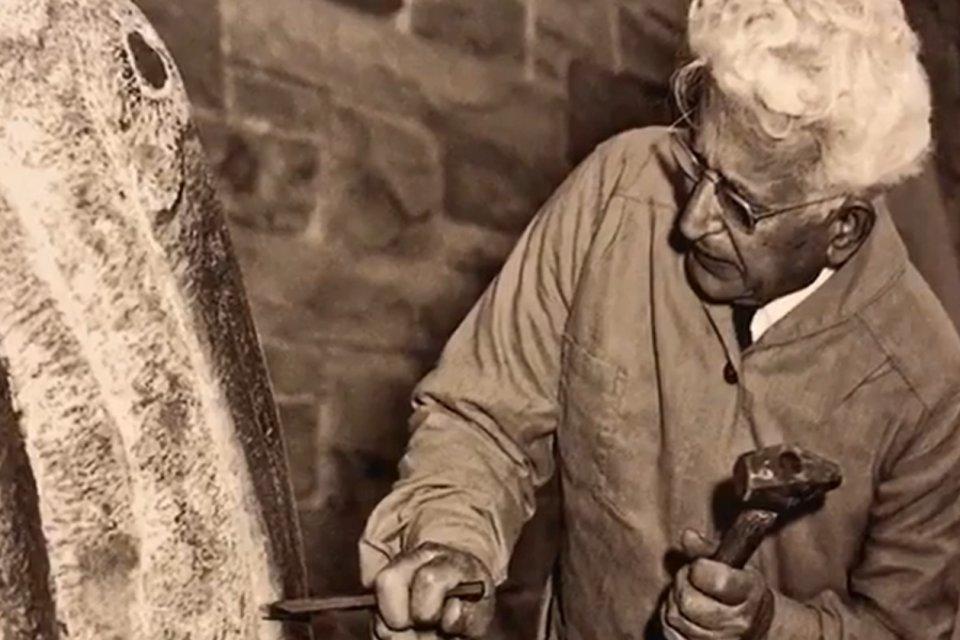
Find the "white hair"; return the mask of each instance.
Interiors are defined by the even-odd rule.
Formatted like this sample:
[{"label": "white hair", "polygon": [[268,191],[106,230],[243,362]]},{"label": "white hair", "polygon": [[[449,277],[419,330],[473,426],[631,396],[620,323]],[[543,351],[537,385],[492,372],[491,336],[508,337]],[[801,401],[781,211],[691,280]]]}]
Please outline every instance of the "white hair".
[{"label": "white hair", "polygon": [[[689,12],[689,45],[696,59],[686,71],[704,67],[722,96],[755,115],[765,135],[780,141],[802,132],[812,134],[821,151],[820,164],[826,180],[832,187],[860,191],[891,185],[918,172],[931,142],[929,81],[918,59],[919,40],[907,23],[900,0],[693,0]],[[678,76],[680,93],[692,74],[681,72]]]}]

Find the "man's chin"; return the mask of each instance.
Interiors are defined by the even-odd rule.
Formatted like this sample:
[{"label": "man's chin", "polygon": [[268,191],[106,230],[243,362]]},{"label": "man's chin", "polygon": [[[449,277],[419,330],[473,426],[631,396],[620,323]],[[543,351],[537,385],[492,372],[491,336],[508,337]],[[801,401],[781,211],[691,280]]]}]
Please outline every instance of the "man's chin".
[{"label": "man's chin", "polygon": [[713,273],[700,264],[692,254],[686,254],[685,259],[685,269],[689,283],[700,298],[712,303],[741,304],[750,298],[738,273],[736,277],[725,277]]}]

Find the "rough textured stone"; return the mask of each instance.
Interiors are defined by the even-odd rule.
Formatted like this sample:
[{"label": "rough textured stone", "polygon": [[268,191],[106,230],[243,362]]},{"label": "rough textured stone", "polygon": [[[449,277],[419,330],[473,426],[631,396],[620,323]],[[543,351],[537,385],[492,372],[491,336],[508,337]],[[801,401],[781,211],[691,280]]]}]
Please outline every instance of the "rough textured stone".
[{"label": "rough textured stone", "polygon": [[471,54],[483,56],[503,56],[520,60],[524,54],[525,10],[523,4],[517,0],[413,0],[411,15],[412,30],[420,36],[456,47]]},{"label": "rough textured stone", "polygon": [[219,0],[191,0],[187,2],[172,2],[168,0],[135,0],[135,4],[145,13],[160,35],[168,45],[181,71],[189,95],[193,103],[206,107],[219,108],[223,107],[224,83],[223,63],[220,43],[220,21]]},{"label": "rough textured stone", "polygon": [[586,59],[604,67],[612,69],[616,56],[615,48],[616,40],[612,32],[611,14],[614,10],[613,0],[536,0],[536,17],[534,55],[538,74],[549,79],[566,81],[569,67],[574,59]]},{"label": "rough textured stone", "polygon": [[575,62],[571,69],[569,84],[570,145],[568,151],[568,158],[572,164],[578,163],[598,144],[616,133],[635,127],[669,123],[671,107],[670,95],[664,86],[650,84],[639,78],[623,74],[614,74],[604,69],[585,62]]},{"label": "rough textured stone", "polygon": [[[61,634],[75,639],[188,637],[205,628],[228,640],[305,637],[301,632],[261,622],[257,605],[302,594],[305,587],[301,549],[276,410],[230,241],[192,123],[186,94],[168,51],[137,9],[117,0],[7,0],[1,13],[33,20],[0,21],[0,77],[6,90],[0,99],[6,118],[0,125],[0,332],[13,403],[37,488],[41,526],[49,564],[49,579]],[[20,559],[0,555],[1,574],[20,570]],[[0,601],[0,627],[10,629],[8,599]]]}]

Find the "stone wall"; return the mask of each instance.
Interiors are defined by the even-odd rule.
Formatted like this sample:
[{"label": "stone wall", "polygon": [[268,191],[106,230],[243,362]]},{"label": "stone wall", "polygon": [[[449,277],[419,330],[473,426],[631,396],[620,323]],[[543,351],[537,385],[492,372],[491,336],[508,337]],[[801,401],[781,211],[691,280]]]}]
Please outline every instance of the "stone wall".
[{"label": "stone wall", "polygon": [[[154,22],[181,65],[210,159],[221,177],[221,190],[281,407],[315,594],[356,589],[356,541],[367,513],[390,486],[405,441],[410,389],[432,364],[444,342],[499,267],[520,230],[569,169],[605,137],[628,127],[666,121],[670,115],[666,80],[679,59],[685,1],[676,0],[135,0]],[[546,507],[523,541],[514,579],[530,587],[538,583],[550,554],[551,494],[547,491]],[[529,637],[535,589],[522,589],[507,598],[495,637]],[[914,11],[942,43],[960,43],[943,15],[956,17],[955,0],[929,1],[929,12]],[[325,621],[321,637],[363,637],[362,619],[344,616]],[[958,55],[932,50],[932,64],[945,74],[958,72]],[[956,160],[939,166],[948,185],[960,175]],[[941,102],[960,110],[955,88],[943,88]],[[943,254],[955,267],[955,255],[947,242]],[[957,280],[951,265],[945,281]],[[933,232],[939,242],[951,235]]]}]

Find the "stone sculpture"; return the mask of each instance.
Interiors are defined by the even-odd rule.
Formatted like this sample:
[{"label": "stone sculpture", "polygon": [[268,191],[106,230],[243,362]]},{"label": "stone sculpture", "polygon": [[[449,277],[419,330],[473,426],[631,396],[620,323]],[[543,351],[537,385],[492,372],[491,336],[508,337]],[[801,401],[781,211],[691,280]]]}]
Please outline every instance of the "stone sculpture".
[{"label": "stone sculpture", "polygon": [[0,9],[0,343],[0,640],[290,639],[307,637],[307,630],[260,620],[260,605],[306,594],[301,544],[270,385],[225,226],[202,155],[181,79],[169,54],[141,13],[126,0],[3,0]]}]

